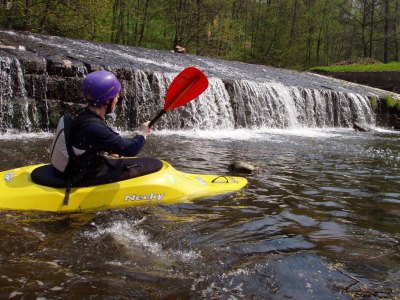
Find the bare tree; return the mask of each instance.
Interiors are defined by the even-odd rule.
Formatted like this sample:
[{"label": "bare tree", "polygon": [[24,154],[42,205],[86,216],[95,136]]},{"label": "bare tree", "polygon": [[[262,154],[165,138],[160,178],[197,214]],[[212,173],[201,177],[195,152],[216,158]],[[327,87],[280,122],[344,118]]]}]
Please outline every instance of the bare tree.
[{"label": "bare tree", "polygon": [[388,63],[389,61],[388,55],[389,49],[389,18],[390,20],[389,13],[389,0],[384,0],[384,13],[385,11],[384,20],[384,63]]}]

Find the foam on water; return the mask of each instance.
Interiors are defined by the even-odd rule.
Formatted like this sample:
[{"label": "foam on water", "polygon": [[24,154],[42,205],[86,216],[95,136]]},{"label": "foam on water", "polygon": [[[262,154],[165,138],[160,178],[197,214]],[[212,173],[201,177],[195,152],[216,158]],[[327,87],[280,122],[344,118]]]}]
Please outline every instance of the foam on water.
[{"label": "foam on water", "polygon": [[[322,129],[316,128],[306,128],[284,129],[263,128],[261,129],[246,129],[224,130],[163,130],[155,131],[151,134],[165,136],[173,136],[175,135],[195,139],[222,140],[233,140],[250,141],[255,139],[260,140],[269,140],[271,136],[278,136],[287,137],[293,136],[315,138],[322,138],[320,139],[344,136],[354,130],[342,128],[341,129],[335,128],[326,128]],[[124,134],[129,135],[126,131]]]},{"label": "foam on water", "polygon": [[7,140],[23,140],[42,139],[50,139],[54,137],[54,133],[44,132],[36,132],[32,133],[22,132],[23,133],[14,130],[10,130],[3,134],[0,134],[0,141],[2,140],[6,141]]},{"label": "foam on water", "polygon": [[164,249],[162,244],[157,242],[153,241],[151,235],[144,230],[140,228],[140,225],[146,221],[146,217],[136,221],[121,220],[113,221],[105,227],[99,227],[96,223],[92,223],[97,229],[93,231],[87,231],[83,233],[84,237],[90,240],[100,240],[107,236],[111,236],[116,243],[124,247],[126,255],[136,259],[139,255],[144,258],[142,259],[151,263],[157,262],[165,264],[171,263],[174,261],[188,262],[201,257],[201,255],[194,251],[187,251],[168,249]]},{"label": "foam on water", "polygon": [[396,136],[396,135],[400,136],[400,130],[392,130],[387,128],[383,128],[374,126],[371,126],[371,130],[372,129],[378,132],[382,133],[386,133]]}]

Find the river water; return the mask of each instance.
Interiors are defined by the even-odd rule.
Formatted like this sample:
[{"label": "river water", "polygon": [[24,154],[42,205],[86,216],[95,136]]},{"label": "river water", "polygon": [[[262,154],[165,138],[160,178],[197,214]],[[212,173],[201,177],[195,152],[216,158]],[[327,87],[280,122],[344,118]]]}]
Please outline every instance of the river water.
[{"label": "river water", "polygon": [[[106,68],[121,76],[123,88],[116,126],[129,130],[154,115],[162,107],[167,89],[176,74],[188,66],[196,66],[206,73],[210,83],[208,90],[196,100],[169,113],[156,126],[140,156],[161,158],[183,172],[226,175],[229,163],[238,158],[259,165],[263,170],[254,175],[246,175],[249,185],[240,192],[197,199],[190,202],[79,214],[61,215],[51,213],[1,212],[0,231],[0,299],[321,299],[380,298],[399,299],[400,197],[400,134],[382,129],[377,133],[359,133],[350,129],[355,121],[372,126],[377,122],[368,98],[385,96],[382,91],[311,74],[147,49],[74,40],[28,33],[0,31],[1,40],[19,47],[0,53],[0,131],[0,171],[48,161],[52,134],[31,132],[50,129],[51,112],[59,106],[77,104],[82,96],[70,93],[89,69]],[[61,76],[51,68],[56,54],[74,66],[76,73]],[[16,129],[28,133],[12,133]]]},{"label": "river water", "polygon": [[[209,131],[196,130],[178,131],[156,131],[151,134],[141,156],[155,157],[168,161],[178,170],[194,173],[226,174],[229,163],[238,157],[258,165],[264,170],[254,175],[245,175],[250,182],[243,191],[169,205],[156,205],[86,214],[59,215],[50,213],[3,212],[0,224],[0,299],[350,299],[351,295],[366,297],[368,292],[381,292],[370,298],[387,297],[398,300],[400,263],[400,187],[400,135],[382,130],[379,134],[355,132],[348,128],[299,129],[248,129]],[[4,170],[24,165],[47,162],[52,135],[45,134],[9,134],[0,136],[0,169]]]}]

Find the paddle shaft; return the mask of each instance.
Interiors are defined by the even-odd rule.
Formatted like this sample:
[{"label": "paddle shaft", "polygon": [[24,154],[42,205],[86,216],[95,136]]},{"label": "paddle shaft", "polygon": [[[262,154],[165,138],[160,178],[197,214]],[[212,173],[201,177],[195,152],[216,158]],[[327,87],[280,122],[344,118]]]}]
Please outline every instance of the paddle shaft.
[{"label": "paddle shaft", "polygon": [[153,125],[165,114],[166,114],[166,112],[163,108],[158,114],[158,115],[153,118],[149,124],[149,129],[152,128]]}]

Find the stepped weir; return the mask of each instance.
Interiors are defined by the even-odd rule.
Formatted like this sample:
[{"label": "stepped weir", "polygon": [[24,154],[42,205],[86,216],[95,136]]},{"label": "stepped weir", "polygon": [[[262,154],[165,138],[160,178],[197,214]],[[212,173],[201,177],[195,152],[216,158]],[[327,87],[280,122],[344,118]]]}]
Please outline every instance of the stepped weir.
[{"label": "stepped weir", "polygon": [[369,98],[373,96],[380,97],[386,94],[381,90],[308,73],[228,61],[171,52],[119,45],[100,43],[34,34],[26,32],[0,31],[1,44],[0,49],[0,74],[1,78],[0,93],[0,126],[2,133],[9,130],[26,131],[50,131],[54,129],[60,116],[65,112],[70,112],[85,105],[81,92],[81,82],[86,75],[95,70],[107,69],[117,75],[122,84],[122,96],[116,111],[117,117],[114,125],[124,130],[135,128],[144,121],[152,118],[163,107],[165,95],[170,83],[179,72],[189,66],[194,66],[202,70],[208,77],[210,84],[205,93],[185,106],[170,112],[156,124],[155,129],[203,129],[207,128],[220,129],[253,128],[340,127],[351,127],[355,121],[375,125],[375,117],[370,107]]}]

